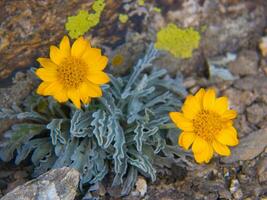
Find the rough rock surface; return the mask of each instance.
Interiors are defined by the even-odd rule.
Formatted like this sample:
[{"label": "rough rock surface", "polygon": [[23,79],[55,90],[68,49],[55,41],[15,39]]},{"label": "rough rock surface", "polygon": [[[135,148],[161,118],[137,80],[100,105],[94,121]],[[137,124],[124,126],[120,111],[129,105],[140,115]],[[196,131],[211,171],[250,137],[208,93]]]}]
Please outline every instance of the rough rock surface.
[{"label": "rough rock surface", "polygon": [[255,132],[250,133],[249,135],[245,137],[240,140],[240,144],[236,147],[232,149],[232,153],[230,157],[224,158],[223,161],[227,163],[231,163],[240,160],[249,160],[254,158],[260,154],[267,146],[267,129],[262,129]]},{"label": "rough rock surface", "polygon": [[50,171],[38,177],[38,178],[28,182],[16,188],[4,196],[1,200],[12,200],[16,199],[23,200],[37,200],[35,199],[42,200],[72,200],[75,198],[78,185],[79,181],[79,172],[74,169],[63,167],[65,168],[55,169]]}]

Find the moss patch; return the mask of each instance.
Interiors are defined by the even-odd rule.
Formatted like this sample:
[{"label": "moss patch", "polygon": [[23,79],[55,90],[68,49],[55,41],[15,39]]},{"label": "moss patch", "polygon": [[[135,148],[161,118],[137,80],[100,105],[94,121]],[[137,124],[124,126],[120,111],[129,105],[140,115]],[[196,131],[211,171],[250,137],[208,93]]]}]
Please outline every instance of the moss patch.
[{"label": "moss patch", "polygon": [[192,28],[183,29],[179,28],[174,24],[171,23],[166,27],[160,30],[157,34],[157,40],[155,44],[156,48],[168,51],[178,58],[188,58],[192,57],[192,53],[194,49],[198,48],[201,36],[200,36],[199,32],[196,31]]},{"label": "moss patch", "polygon": [[96,26],[100,21],[101,14],[104,9],[105,5],[105,1],[103,0],[95,0],[92,6],[92,8],[94,11],[94,13],[88,13],[88,11],[82,10],[80,10],[78,14],[76,16],[72,16],[68,17],[68,19],[65,25],[66,30],[69,32],[69,36],[73,39],[83,35],[91,29],[91,28]]}]

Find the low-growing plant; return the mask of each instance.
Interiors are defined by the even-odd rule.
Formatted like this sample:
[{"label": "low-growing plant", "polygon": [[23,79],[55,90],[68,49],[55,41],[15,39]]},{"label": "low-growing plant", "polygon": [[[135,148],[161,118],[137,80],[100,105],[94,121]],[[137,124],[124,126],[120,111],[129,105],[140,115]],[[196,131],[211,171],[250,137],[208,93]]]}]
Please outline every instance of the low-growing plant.
[{"label": "low-growing plant", "polygon": [[13,125],[11,129],[5,133],[6,140],[1,144],[0,157],[3,161],[10,161],[14,159],[15,164],[20,164],[22,160],[30,159],[34,167],[33,176],[37,176],[51,169],[66,166],[75,168],[81,172],[81,185],[95,184],[101,181],[108,173],[114,176],[112,186],[122,185],[121,196],[129,193],[133,187],[139,173],[155,181],[156,177],[156,167],[166,165],[175,158],[184,159],[185,153],[177,147],[177,130],[173,137],[167,127],[170,122],[169,112],[180,108],[182,100],[186,94],[180,77],[172,78],[168,76],[165,69],[152,67],[152,61],[159,55],[156,49],[151,45],[143,59],[139,60],[128,76],[116,77],[109,75],[111,82],[103,86],[103,97],[94,100],[88,105],[79,110],[70,103],[60,104],[50,97],[45,97],[33,94],[26,99],[20,107],[14,105],[12,109],[1,109],[0,118],[21,119],[20,123]]}]

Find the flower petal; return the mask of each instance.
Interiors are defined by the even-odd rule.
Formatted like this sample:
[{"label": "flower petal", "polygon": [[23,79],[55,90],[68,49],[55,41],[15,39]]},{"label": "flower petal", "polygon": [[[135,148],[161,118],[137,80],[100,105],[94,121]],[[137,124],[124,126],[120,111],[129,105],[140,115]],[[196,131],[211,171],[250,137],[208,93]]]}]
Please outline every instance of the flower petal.
[{"label": "flower petal", "polygon": [[87,79],[91,82],[97,84],[104,84],[108,82],[109,82],[110,79],[109,78],[107,74],[101,71],[93,71],[95,72],[89,71],[87,75]]},{"label": "flower petal", "polygon": [[222,114],[222,118],[223,118],[228,120],[233,119],[237,117],[237,112],[234,110],[227,110]]},{"label": "flower petal", "polygon": [[81,99],[84,104],[88,104],[91,100],[90,96],[89,95],[89,89],[90,89],[86,83],[84,83],[86,82],[82,83],[79,89],[80,93],[80,95]]},{"label": "flower petal", "polygon": [[206,150],[196,153],[194,153],[194,157],[196,161],[196,162],[201,163],[206,162],[204,163],[208,163],[213,156],[214,151],[213,150],[212,146],[209,144],[208,144],[205,149]]},{"label": "flower petal", "polygon": [[70,56],[70,42],[68,37],[66,36],[64,36],[60,43],[59,48],[62,53],[66,56]]},{"label": "flower petal", "polygon": [[195,95],[195,97],[200,104],[200,107],[203,108],[203,98],[205,94],[205,89],[201,88]]},{"label": "flower petal", "polygon": [[64,59],[66,57],[56,46],[52,45],[50,48],[50,58],[55,64],[59,65]]},{"label": "flower petal", "polygon": [[38,86],[37,90],[37,94],[46,96],[47,95],[49,94],[45,93],[46,88],[52,83],[48,82],[43,82]]},{"label": "flower petal", "polygon": [[207,148],[208,144],[209,146],[208,142],[201,138],[202,137],[196,136],[195,140],[192,146],[192,151],[195,153],[205,152]]},{"label": "flower petal", "polygon": [[57,65],[49,59],[47,58],[38,58],[37,60],[40,64],[42,67],[50,69],[56,69],[57,67]]},{"label": "flower petal", "polygon": [[193,132],[193,125],[191,120],[185,118],[182,113],[178,112],[170,112],[169,115],[171,119],[176,125],[178,127],[183,130],[191,132],[192,130]]},{"label": "flower petal", "polygon": [[219,142],[215,140],[214,139],[212,145],[216,153],[217,153],[224,156],[229,156],[231,154],[230,150],[227,146],[222,144]]},{"label": "flower petal", "polygon": [[90,69],[95,67],[93,66],[100,60],[101,56],[101,49],[95,48],[87,48],[83,55],[82,54],[82,58],[90,67]]},{"label": "flower petal", "polygon": [[185,117],[189,119],[194,119],[195,117],[199,112],[201,108],[200,105],[200,103],[197,98],[191,95],[189,95],[186,99],[184,105],[182,106],[182,110]]},{"label": "flower petal", "polygon": [[50,82],[50,84],[45,88],[44,93],[47,95],[53,95],[58,92],[58,89],[59,91],[62,87],[61,84],[57,81],[53,81],[55,82]]},{"label": "flower petal", "polygon": [[41,79],[45,81],[52,82],[57,80],[57,73],[55,69],[49,68],[50,69],[46,68],[41,68],[37,69],[35,73],[36,73],[37,76]]},{"label": "flower petal", "polygon": [[221,143],[225,145],[234,146],[236,146],[239,142],[237,138],[237,132],[235,128],[233,127],[229,127],[225,129],[224,129],[219,133],[216,135],[216,139]]},{"label": "flower petal", "polygon": [[215,101],[216,96],[215,91],[215,90],[211,88],[209,89],[208,89],[204,95],[203,100],[203,108],[207,110],[211,110],[213,108]]},{"label": "flower petal", "polygon": [[101,56],[101,57],[95,65],[94,69],[95,68],[98,70],[102,70],[106,67],[108,62],[108,58],[105,56]]},{"label": "flower petal", "polygon": [[80,99],[79,91],[75,89],[70,89],[67,91],[67,95],[70,100],[71,98],[71,100],[75,106],[79,109],[81,108],[81,104]]},{"label": "flower petal", "polygon": [[56,92],[54,92],[53,96],[58,102],[62,103],[68,101],[68,98],[66,90],[62,87],[61,89]]},{"label": "flower petal", "polygon": [[218,97],[215,101],[213,109],[214,111],[221,115],[228,109],[228,101],[227,97],[220,97],[219,99]]},{"label": "flower petal", "polygon": [[99,86],[88,81],[86,82],[88,90],[88,95],[91,97],[101,97],[102,95],[102,91],[100,87]]},{"label": "flower petal", "polygon": [[196,135],[192,132],[182,132],[179,137],[179,141],[178,141],[180,146],[181,146],[187,150],[188,150],[190,146],[191,146],[195,139]]},{"label": "flower petal", "polygon": [[90,48],[90,46],[89,42],[82,37],[79,37],[73,44],[71,50],[71,55],[77,58],[83,57],[82,56],[86,51],[87,48]]}]

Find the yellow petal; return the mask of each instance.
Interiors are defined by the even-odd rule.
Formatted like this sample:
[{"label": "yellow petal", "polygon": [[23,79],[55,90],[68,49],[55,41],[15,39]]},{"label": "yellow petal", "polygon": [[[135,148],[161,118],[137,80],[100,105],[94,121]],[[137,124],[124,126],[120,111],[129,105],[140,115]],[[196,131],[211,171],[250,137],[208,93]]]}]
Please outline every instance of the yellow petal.
[{"label": "yellow petal", "polygon": [[192,151],[195,153],[205,152],[207,149],[208,144],[209,146],[208,142],[198,136],[197,135],[192,146]]},{"label": "yellow petal", "polygon": [[82,54],[82,59],[90,66],[90,70],[92,68],[94,68],[95,64],[100,60],[101,56],[101,49],[95,48],[87,48],[83,55]]},{"label": "yellow petal", "polygon": [[182,113],[178,112],[170,112],[169,115],[171,119],[176,125],[176,126],[185,131],[189,131],[189,132],[193,131],[193,125],[191,120],[185,118]]},{"label": "yellow petal", "polygon": [[67,56],[71,55],[70,54],[70,42],[68,37],[66,36],[64,36],[60,43],[59,48],[61,52]]},{"label": "yellow petal", "polygon": [[221,98],[217,98],[215,101],[213,109],[214,111],[221,115],[222,114],[228,109],[228,101],[227,97],[219,97]]},{"label": "yellow petal", "polygon": [[89,97],[85,97],[87,98],[81,98],[82,102],[85,104],[89,104],[91,102],[91,98]]},{"label": "yellow petal", "polygon": [[88,104],[91,100],[90,96],[89,95],[89,89],[88,85],[84,82],[85,83],[82,83],[79,89],[80,93],[80,95],[81,99],[84,104]]},{"label": "yellow petal", "polygon": [[205,160],[205,153],[203,152],[199,152],[201,153],[194,153],[194,157],[197,163],[200,164],[204,162]]},{"label": "yellow petal", "polygon": [[234,146],[238,144],[239,143],[237,137],[237,132],[235,128],[233,127],[229,127],[225,129],[224,129],[219,133],[216,135],[216,139],[221,143],[225,145]]},{"label": "yellow petal", "polygon": [[202,151],[197,153],[194,153],[195,160],[199,163],[203,163],[204,162],[209,163],[210,160],[213,156],[213,151],[214,153],[212,146],[209,144],[208,144],[205,149],[205,150]]},{"label": "yellow petal", "polygon": [[50,48],[50,58],[54,63],[58,65],[63,61],[66,56],[55,46],[52,45]]},{"label": "yellow petal", "polygon": [[71,55],[77,58],[83,57],[81,56],[86,52],[87,48],[90,48],[90,46],[89,42],[82,37],[79,37],[73,44],[71,50]]},{"label": "yellow petal", "polygon": [[98,70],[102,70],[106,67],[108,62],[108,58],[105,56],[101,56],[100,60],[95,64],[94,68],[96,68]]},{"label": "yellow petal", "polygon": [[88,81],[86,82],[88,89],[88,95],[91,97],[101,97],[102,95],[102,91],[100,87],[99,86]]},{"label": "yellow petal", "polygon": [[186,149],[187,151],[192,144],[193,143],[196,136],[195,135],[193,132],[182,132],[179,137],[179,145]]},{"label": "yellow petal", "polygon": [[40,64],[42,67],[50,69],[56,69],[57,67],[57,65],[49,59],[47,58],[38,58],[37,60]]},{"label": "yellow petal", "polygon": [[201,88],[195,95],[195,97],[200,104],[200,107],[203,108],[203,98],[205,93],[205,89]]},{"label": "yellow petal", "polygon": [[80,99],[79,91],[75,89],[70,89],[67,91],[67,95],[70,100],[71,98],[71,100],[75,106],[79,109],[81,108],[81,104]]},{"label": "yellow petal", "polygon": [[55,81],[53,82],[52,82],[48,85],[44,91],[46,94],[53,95],[62,89],[62,86],[59,82]]},{"label": "yellow petal", "polygon": [[62,103],[67,101],[68,99],[67,92],[63,89],[59,90],[58,91],[54,93],[53,97],[59,102]]},{"label": "yellow petal", "polygon": [[223,118],[228,120],[233,119],[237,117],[237,112],[234,110],[228,110],[226,111],[222,114],[222,116]]},{"label": "yellow petal", "polygon": [[109,82],[110,79],[109,78],[107,74],[101,71],[89,71],[87,75],[87,79],[91,82],[97,84],[104,84],[108,82]]},{"label": "yellow petal", "polygon": [[44,92],[46,88],[50,85],[50,82],[43,82],[38,86],[37,90],[37,94],[47,96],[45,95],[49,95]]},{"label": "yellow petal", "polygon": [[57,73],[55,69],[49,68],[50,69],[46,68],[40,68],[38,69],[37,69],[35,73],[36,73],[37,76],[41,79],[45,81],[51,82],[56,81],[57,77]]},{"label": "yellow petal", "polygon": [[231,154],[230,150],[227,146],[222,144],[219,142],[215,140],[214,139],[212,145],[216,153],[217,153],[224,156],[229,156]]},{"label": "yellow petal", "polygon": [[182,106],[182,110],[185,117],[189,119],[194,119],[199,112],[201,108],[200,105],[200,103],[197,98],[191,95],[189,95],[186,99],[184,105]]},{"label": "yellow petal", "polygon": [[210,88],[211,89],[208,89],[204,95],[203,100],[203,108],[207,110],[211,110],[213,107],[215,102],[216,94],[215,95],[215,90]]}]

